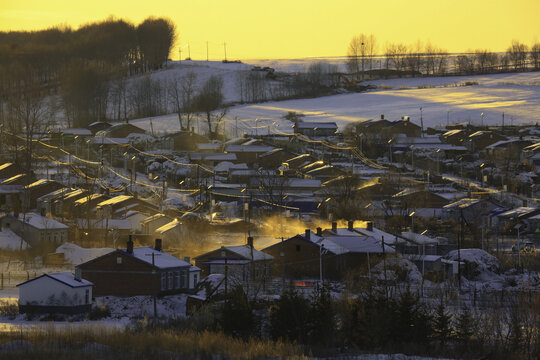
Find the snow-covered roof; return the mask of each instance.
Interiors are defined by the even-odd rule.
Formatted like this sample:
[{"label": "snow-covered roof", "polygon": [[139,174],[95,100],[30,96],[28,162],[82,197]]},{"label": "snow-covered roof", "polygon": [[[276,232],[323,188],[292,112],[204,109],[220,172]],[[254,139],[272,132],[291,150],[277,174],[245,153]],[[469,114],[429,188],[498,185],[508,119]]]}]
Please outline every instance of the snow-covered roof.
[{"label": "snow-covered roof", "polygon": [[465,130],[461,129],[453,129],[455,130],[451,130],[444,133],[443,136],[448,137],[448,136],[452,136],[463,132]]},{"label": "snow-covered roof", "polygon": [[129,143],[129,140],[126,138],[120,138],[100,137],[94,137],[89,139],[92,144],[104,144],[109,145],[111,144],[124,145]]},{"label": "snow-covered roof", "polygon": [[29,247],[28,243],[10,229],[5,227],[0,233],[0,249],[7,250],[16,250],[25,249]]},{"label": "snow-covered roof", "polygon": [[218,150],[221,148],[222,144],[218,143],[201,143],[197,144],[197,149],[200,150]]},{"label": "snow-covered roof", "polygon": [[518,217],[532,213],[540,209],[532,207],[519,207],[514,209],[503,212],[498,215],[500,217]]},{"label": "snow-covered roof", "polygon": [[249,245],[243,245],[239,246],[227,246],[223,248],[237,254],[243,257],[248,260],[252,258],[252,251],[253,253],[253,261],[268,260],[272,260],[273,256],[270,255],[263,252],[250,247]]},{"label": "snow-covered roof", "polygon": [[181,222],[177,219],[175,219],[170,222],[162,226],[155,230],[155,232],[162,234],[172,229],[173,229],[179,225],[181,225]]},{"label": "snow-covered roof", "polygon": [[482,199],[463,198],[453,203],[444,206],[442,207],[448,209],[453,208],[466,208],[470,206],[474,205],[482,201]]},{"label": "snow-covered roof", "polygon": [[19,214],[18,219],[19,221],[41,230],[64,229],[68,229],[68,226],[60,222],[45,216],[41,216],[40,214],[32,213],[27,213],[25,214]]},{"label": "snow-covered roof", "polygon": [[227,161],[223,161],[219,163],[214,167],[214,171],[219,172],[225,172],[230,170],[231,169],[240,169],[247,170],[248,168],[247,164],[243,163],[237,164]]},{"label": "snow-covered roof", "polygon": [[29,189],[43,185],[47,183],[54,183],[54,181],[52,180],[44,179],[40,179],[30,184],[25,186],[25,189]]},{"label": "snow-covered roof", "polygon": [[91,201],[95,199],[100,198],[104,196],[103,194],[95,193],[97,194],[92,194],[88,196],[85,196],[75,201],[76,206],[77,205],[80,205],[86,203],[87,201]]},{"label": "snow-covered roof", "polygon": [[[383,253],[382,241],[370,236],[360,236],[358,233],[357,236],[325,236],[322,242],[325,248],[327,248],[336,254],[351,253]],[[386,238],[385,241],[384,252],[392,253],[396,251],[386,244]],[[335,244],[332,248],[331,243]]]},{"label": "snow-covered roof", "polygon": [[420,234],[412,232],[404,232],[400,235],[404,238],[413,242],[417,244],[436,244],[439,242],[438,240],[425,235]]},{"label": "snow-covered roof", "polygon": [[193,152],[188,154],[191,160],[199,160],[220,161],[234,161],[238,160],[236,154],[232,153],[193,153]]},{"label": "snow-covered roof", "polygon": [[299,187],[320,188],[321,186],[321,180],[317,179],[306,179],[294,178],[290,178],[286,183],[286,187],[295,188],[295,187]]},{"label": "snow-covered roof", "polygon": [[47,277],[62,283],[72,288],[85,287],[94,286],[93,282],[83,279],[77,280],[73,274],[68,272],[63,272],[61,273],[43,274],[43,275],[16,285],[18,287],[22,286],[26,284],[37,280],[44,277]]},{"label": "snow-covered roof", "polygon": [[64,260],[68,263],[76,265],[89,261],[106,254],[115,251],[111,248],[83,248],[75,244],[71,243],[65,243],[56,248],[56,253],[60,253],[64,254]]},{"label": "snow-covered roof", "polygon": [[[177,258],[167,253],[160,251],[156,250],[152,247],[135,247],[131,255],[138,259],[150,264],[154,261],[153,265],[159,268],[163,269],[168,268],[185,267],[192,266],[191,264],[183,260]],[[122,249],[123,252],[127,254],[126,250]]]},{"label": "snow-covered roof", "polygon": [[274,147],[265,145],[227,145],[225,149],[225,151],[229,153],[248,152],[264,153],[272,150],[275,149]]},{"label": "snow-covered roof", "polygon": [[[167,217],[169,217],[164,214],[160,213],[158,213],[151,216],[147,217],[141,221],[141,224],[145,224],[161,218]],[[171,219],[172,221],[172,218],[168,218]]]},{"label": "snow-covered roof", "polygon": [[336,123],[334,122],[297,122],[295,125],[296,128],[303,129],[313,129],[317,128],[324,129],[337,129],[338,127]]},{"label": "snow-covered roof", "polygon": [[124,201],[129,200],[133,198],[133,196],[127,195],[120,195],[118,196],[117,196],[99,203],[97,206],[99,207],[100,206],[113,205],[118,204]]},{"label": "snow-covered roof", "polygon": [[357,227],[353,229],[359,233],[364,235],[372,237],[380,241],[384,238],[385,245],[386,244],[395,244],[404,241],[389,233],[387,233],[379,229],[374,227],[371,231],[366,228],[359,228]]},{"label": "snow-covered roof", "polygon": [[4,169],[9,167],[13,165],[13,163],[5,163],[0,165],[0,170],[4,170]]},{"label": "snow-covered roof", "polygon": [[63,129],[62,128],[61,133],[73,135],[82,136],[90,136],[93,134],[92,133],[89,129],[81,128],[66,128],[68,129]]}]

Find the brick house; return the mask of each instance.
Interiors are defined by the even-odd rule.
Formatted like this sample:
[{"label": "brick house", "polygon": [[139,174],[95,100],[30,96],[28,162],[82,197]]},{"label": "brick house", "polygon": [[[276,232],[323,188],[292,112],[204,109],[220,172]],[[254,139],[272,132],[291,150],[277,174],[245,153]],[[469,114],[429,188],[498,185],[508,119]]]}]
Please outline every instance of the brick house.
[{"label": "brick house", "polygon": [[127,249],[119,249],[79,265],[75,268],[80,272],[82,277],[95,284],[94,292],[95,296],[125,296],[148,295],[158,296],[193,291],[200,278],[200,270],[187,262],[162,251],[161,239],[156,239],[155,247],[133,247],[133,242],[130,238],[127,243]]},{"label": "brick house", "polygon": [[236,284],[244,284],[254,281],[258,281],[268,283],[271,278],[271,265],[273,258],[272,256],[253,248],[253,239],[249,236],[247,245],[235,246],[224,246],[220,248],[198,256],[195,259],[197,267],[200,267],[203,275],[216,274],[227,274],[229,280]]}]

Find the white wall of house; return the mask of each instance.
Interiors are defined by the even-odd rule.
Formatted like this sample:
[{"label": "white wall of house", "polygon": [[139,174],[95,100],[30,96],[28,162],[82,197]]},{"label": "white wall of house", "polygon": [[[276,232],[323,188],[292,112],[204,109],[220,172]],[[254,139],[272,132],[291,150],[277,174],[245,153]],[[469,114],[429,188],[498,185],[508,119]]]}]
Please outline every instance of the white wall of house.
[{"label": "white wall of house", "polygon": [[[92,286],[88,286],[73,288],[49,277],[43,275],[43,277],[19,286],[19,305],[62,306],[73,306],[90,304],[92,300]],[[88,290],[88,298],[86,295]]]},{"label": "white wall of house", "polygon": [[137,232],[141,232],[142,228],[141,221],[148,217],[147,216],[147,215],[140,213],[136,214],[128,217],[127,220],[130,222],[131,226],[131,230]]}]

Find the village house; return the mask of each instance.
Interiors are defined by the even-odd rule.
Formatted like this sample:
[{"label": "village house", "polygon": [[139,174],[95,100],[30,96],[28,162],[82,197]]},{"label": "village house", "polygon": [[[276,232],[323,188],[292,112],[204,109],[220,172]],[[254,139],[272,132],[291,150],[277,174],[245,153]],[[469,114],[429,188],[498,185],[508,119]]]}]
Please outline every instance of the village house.
[{"label": "village house", "polygon": [[183,228],[182,223],[179,219],[175,218],[175,219],[158,228],[154,232],[154,236],[158,236],[170,244],[178,244],[184,234],[183,233]]},{"label": "village house", "polygon": [[247,245],[235,246],[225,246],[198,256],[195,258],[196,266],[202,268],[202,275],[217,274],[224,274],[232,284],[244,285],[255,282],[265,284],[269,283],[271,279],[271,267],[274,257],[269,255],[264,252],[257,250],[253,247],[253,238],[249,236]]},{"label": "village house", "polygon": [[132,134],[145,134],[146,132],[144,129],[128,123],[120,123],[111,126],[107,128],[96,133],[96,137],[117,138],[125,138]]},{"label": "village house", "polygon": [[310,137],[327,137],[336,135],[338,128],[335,122],[308,122],[300,121],[293,124],[294,134],[301,134]]},{"label": "village house", "polygon": [[86,126],[86,129],[90,130],[93,135],[100,131],[105,130],[111,127],[112,126],[110,123],[102,121],[97,121],[99,122],[94,122]]},{"label": "village house", "polygon": [[79,276],[67,272],[59,273],[45,274],[17,285],[19,289],[19,313],[51,313],[74,314],[85,313],[91,311],[92,301],[92,291],[93,285],[90,281],[83,279]]},{"label": "village house", "polygon": [[209,140],[205,137],[190,131],[180,131],[178,132],[165,134],[160,141],[162,149],[170,150],[183,151],[193,151],[198,149],[198,144],[205,143]]},{"label": "village house", "polygon": [[63,185],[53,180],[44,179],[40,179],[30,184],[25,186],[23,192],[23,198],[26,204],[32,209],[37,207],[37,199],[42,196],[50,193],[57,190],[64,188]]},{"label": "village house", "polygon": [[481,225],[486,224],[488,215],[494,210],[498,208],[502,208],[502,206],[489,199],[482,199],[464,198],[444,206],[442,213],[442,219],[449,220],[447,219],[452,219],[457,222],[461,222],[462,219],[468,223],[473,223]]},{"label": "village house", "polygon": [[23,172],[21,167],[18,165],[14,163],[7,162],[0,165],[0,180],[2,180],[10,178]]},{"label": "village house", "polygon": [[162,239],[156,239],[154,247],[134,247],[131,238],[127,243],[127,249],[119,249],[79,265],[75,268],[80,271],[82,277],[94,283],[94,295],[99,296],[125,296],[148,295],[158,296],[186,292],[192,292],[200,279],[200,269],[194,267],[189,262],[182,260],[162,251]]},{"label": "village house", "polygon": [[173,221],[173,218],[161,213],[158,213],[148,217],[141,221],[141,229],[143,234],[149,235],[154,234],[157,229]]},{"label": "village house", "polygon": [[6,215],[1,218],[2,228],[10,229],[19,236],[23,238],[30,246],[34,247],[40,245],[55,247],[63,243],[68,241],[68,233],[69,227],[53,219],[46,217],[45,214],[29,213],[13,215]]},{"label": "village house", "polygon": [[235,154],[238,161],[244,163],[248,164],[253,164],[258,163],[258,159],[259,155],[266,153],[275,149],[274,147],[266,145],[246,145],[242,144],[240,145],[227,145],[225,148],[225,152]]}]

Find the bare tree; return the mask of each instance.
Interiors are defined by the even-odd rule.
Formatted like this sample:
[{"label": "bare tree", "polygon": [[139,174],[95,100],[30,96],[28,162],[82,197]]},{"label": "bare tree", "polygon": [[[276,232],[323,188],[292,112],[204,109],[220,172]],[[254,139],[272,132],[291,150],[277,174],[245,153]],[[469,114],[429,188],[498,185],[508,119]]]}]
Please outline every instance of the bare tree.
[{"label": "bare tree", "polygon": [[509,48],[508,46],[507,52],[510,61],[514,67],[514,70],[521,70],[525,69],[528,49],[527,45],[521,43],[517,40],[513,40]]},{"label": "bare tree", "polygon": [[174,80],[173,80],[168,83],[168,93],[169,101],[173,106],[175,112],[177,113],[181,130],[189,130],[191,126],[191,122],[194,116],[195,111],[194,104],[196,92],[196,88],[197,74],[191,71],[185,75]]},{"label": "bare tree", "polygon": [[[32,168],[32,159],[35,151],[34,144],[35,139],[45,135],[51,126],[53,116],[52,112],[55,107],[51,99],[46,97],[47,93],[40,83],[35,81],[34,75],[30,72],[26,72],[15,76],[17,77],[19,86],[13,89],[7,99],[7,110],[6,123],[8,130],[16,136],[22,134],[24,145],[24,157],[23,161],[25,170],[30,172]],[[16,151],[15,157],[17,157]]]},{"label": "bare tree", "polygon": [[531,46],[530,53],[530,59],[533,66],[535,70],[536,70],[540,69],[540,43],[536,43]]},{"label": "bare tree", "polygon": [[386,60],[386,67],[388,68],[392,67],[398,71],[402,71],[405,67],[405,56],[407,52],[407,46],[403,44],[397,44],[391,43],[386,46],[385,54]]},{"label": "bare tree", "polygon": [[372,69],[372,59],[376,51],[376,41],[374,35],[360,34],[352,38],[349,44],[347,52],[347,67],[349,72],[355,74],[358,79],[361,71],[362,74],[362,78],[364,78],[364,73],[367,68]]},{"label": "bare tree", "polygon": [[222,120],[226,115],[228,108],[224,106],[223,79],[219,76],[213,75],[206,81],[196,96],[194,100],[195,109],[200,112],[205,114],[208,126],[208,134],[211,139],[216,139],[218,135],[219,126]]}]

